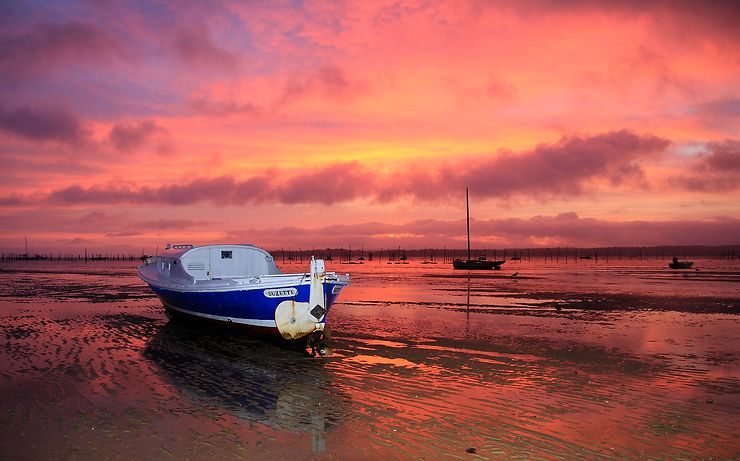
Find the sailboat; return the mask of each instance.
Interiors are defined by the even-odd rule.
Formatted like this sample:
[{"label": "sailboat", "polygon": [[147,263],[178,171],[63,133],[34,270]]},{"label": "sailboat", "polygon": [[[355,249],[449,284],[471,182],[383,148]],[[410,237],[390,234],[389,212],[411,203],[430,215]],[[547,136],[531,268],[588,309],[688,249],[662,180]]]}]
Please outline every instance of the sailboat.
[{"label": "sailboat", "polygon": [[453,260],[453,269],[474,270],[483,270],[500,269],[500,267],[506,260],[492,261],[488,261],[483,255],[476,259],[471,259],[470,240],[470,220],[468,192],[468,188],[466,188],[466,208],[467,230],[467,259],[463,260],[458,258]]}]

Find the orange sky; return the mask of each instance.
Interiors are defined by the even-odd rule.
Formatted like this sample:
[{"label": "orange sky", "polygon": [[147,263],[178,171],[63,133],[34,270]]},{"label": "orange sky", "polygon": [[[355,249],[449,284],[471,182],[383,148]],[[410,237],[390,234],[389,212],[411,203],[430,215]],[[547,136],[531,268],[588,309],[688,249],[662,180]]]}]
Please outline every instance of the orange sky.
[{"label": "orange sky", "polygon": [[470,187],[475,246],[737,244],[740,231],[740,35],[735,20],[740,12],[733,2],[621,2],[605,7],[589,2],[539,1],[509,2],[207,2],[159,2],[129,7],[127,2],[33,2],[0,6],[0,219],[0,247],[4,252],[22,249],[24,235],[38,251],[89,248],[153,248],[171,240],[198,243],[248,241],[268,248],[340,246],[393,247],[464,246],[464,188]]}]

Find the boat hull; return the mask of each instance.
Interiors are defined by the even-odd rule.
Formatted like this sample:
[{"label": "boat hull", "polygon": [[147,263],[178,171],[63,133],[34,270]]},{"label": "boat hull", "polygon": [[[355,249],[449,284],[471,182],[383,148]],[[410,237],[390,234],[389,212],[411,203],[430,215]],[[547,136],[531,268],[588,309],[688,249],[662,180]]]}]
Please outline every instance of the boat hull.
[{"label": "boat hull", "polygon": [[692,267],[694,262],[690,261],[678,261],[680,262],[673,263],[673,262],[668,264],[669,268],[674,269],[688,269]]},{"label": "boat hull", "polygon": [[485,270],[500,269],[500,266],[506,261],[471,260],[454,259],[453,262],[453,268],[463,270]]},{"label": "boat hull", "polygon": [[[276,312],[281,304],[308,304],[310,295],[310,284],[299,284],[267,288],[259,287],[244,289],[206,290],[208,291],[171,289],[149,283],[150,287],[159,298],[168,314],[172,317],[193,320],[201,320],[205,323],[244,329],[252,332],[259,336],[282,336],[276,323]],[[315,324],[315,330],[323,330],[329,309],[346,283],[325,281],[322,285],[325,302],[325,309],[317,311],[318,317],[314,316],[312,320]]]}]

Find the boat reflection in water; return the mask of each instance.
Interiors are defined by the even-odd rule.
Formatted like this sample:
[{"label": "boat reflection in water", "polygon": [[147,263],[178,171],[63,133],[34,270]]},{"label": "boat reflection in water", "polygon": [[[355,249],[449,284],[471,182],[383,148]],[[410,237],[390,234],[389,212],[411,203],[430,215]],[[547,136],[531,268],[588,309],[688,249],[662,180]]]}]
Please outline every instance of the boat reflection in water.
[{"label": "boat reflection in water", "polygon": [[327,432],[335,428],[342,417],[342,411],[348,409],[348,398],[331,386],[329,373],[323,368],[325,359],[312,359],[263,341],[253,340],[237,334],[224,334],[223,330],[215,331],[194,328],[171,321],[154,335],[145,348],[144,356],[158,367],[164,380],[193,401],[196,410],[204,408],[222,409],[239,418],[268,426],[274,429],[295,432],[310,432],[312,436],[312,449],[314,454],[325,450]]}]

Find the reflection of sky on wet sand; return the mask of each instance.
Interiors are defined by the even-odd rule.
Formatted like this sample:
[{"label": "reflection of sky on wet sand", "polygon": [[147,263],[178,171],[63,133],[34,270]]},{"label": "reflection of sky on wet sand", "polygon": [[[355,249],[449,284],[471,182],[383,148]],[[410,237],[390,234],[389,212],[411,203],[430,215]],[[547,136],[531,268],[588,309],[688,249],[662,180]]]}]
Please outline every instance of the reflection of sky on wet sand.
[{"label": "reflection of sky on wet sand", "polygon": [[[737,267],[702,264],[711,280],[687,280],[650,263],[614,269],[580,263],[569,268],[523,263],[504,271],[467,277],[440,267],[338,266],[333,269],[351,268],[353,281],[330,314],[335,354],[326,359],[309,359],[289,350],[236,335],[197,331],[166,322],[157,300],[138,282],[130,266],[80,265],[65,271],[56,263],[6,265],[0,268],[0,337],[5,339],[0,360],[0,451],[17,459],[137,457],[351,459],[482,457],[492,458],[569,459],[738,457],[740,444],[733,428],[740,419]],[[521,279],[509,277],[517,269]]]}]

